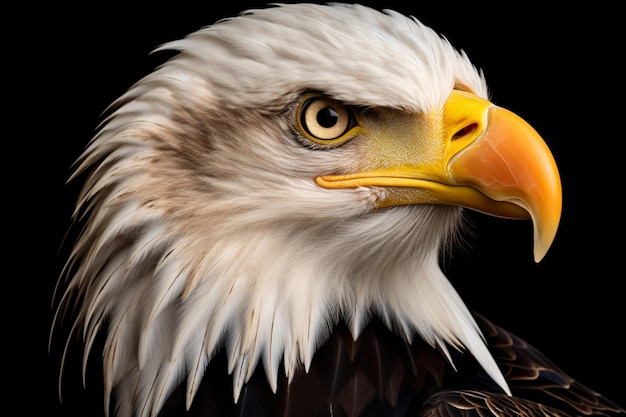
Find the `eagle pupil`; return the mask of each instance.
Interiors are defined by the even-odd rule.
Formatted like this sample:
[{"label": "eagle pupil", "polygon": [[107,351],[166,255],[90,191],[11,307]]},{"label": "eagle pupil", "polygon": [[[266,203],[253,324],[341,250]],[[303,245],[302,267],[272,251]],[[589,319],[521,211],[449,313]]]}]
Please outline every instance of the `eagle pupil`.
[{"label": "eagle pupil", "polygon": [[318,112],[316,119],[319,125],[325,128],[330,128],[337,124],[338,118],[338,114],[333,108],[329,107],[325,107]]}]

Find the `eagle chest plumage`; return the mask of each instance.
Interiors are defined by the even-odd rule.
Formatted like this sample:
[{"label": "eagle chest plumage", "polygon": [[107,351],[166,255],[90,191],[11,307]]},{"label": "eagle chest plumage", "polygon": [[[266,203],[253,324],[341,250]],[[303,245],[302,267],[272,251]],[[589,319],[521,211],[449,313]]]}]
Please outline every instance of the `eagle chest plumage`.
[{"label": "eagle chest plumage", "polygon": [[[416,415],[421,411],[426,400],[433,394],[441,389],[443,376],[454,372],[439,352],[422,342],[409,344],[391,333],[381,322],[375,321],[367,326],[356,342],[344,324],[338,325],[329,338],[316,353],[308,373],[301,369],[290,380],[282,374],[279,378],[277,391],[273,392],[262,369],[257,369],[248,382],[244,384],[238,403],[223,400],[229,398],[232,381],[228,376],[225,357],[218,355],[210,365],[207,374],[216,376],[204,380],[189,411],[194,415],[238,416],[243,415],[266,416],[357,416]],[[184,410],[184,393],[182,387],[170,397],[163,409],[164,415],[176,415]]]},{"label": "eagle chest plumage", "polygon": [[158,49],[178,52],[119,98],[80,158],[73,179],[85,179],[74,216],[82,227],[67,266],[57,321],[70,314],[71,332],[84,337],[86,355],[102,348],[105,411],[118,417],[183,415],[224,416],[329,416],[442,415],[501,410],[500,415],[516,415],[521,411],[566,410],[560,415],[623,412],[620,408],[568,378],[527,344],[469,311],[440,268],[439,261],[462,237],[464,207],[503,217],[533,220],[536,261],[543,257],[554,239],[562,208],[559,172],[545,143],[524,120],[488,100],[485,79],[465,55],[420,22],[391,11],[380,12],[360,5],[291,4],[250,11],[216,23]]}]

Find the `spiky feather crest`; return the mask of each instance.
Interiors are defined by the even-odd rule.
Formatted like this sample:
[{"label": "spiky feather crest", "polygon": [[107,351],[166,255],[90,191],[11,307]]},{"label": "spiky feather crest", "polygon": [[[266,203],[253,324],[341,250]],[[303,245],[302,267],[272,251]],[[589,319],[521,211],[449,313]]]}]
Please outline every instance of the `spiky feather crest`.
[{"label": "spiky feather crest", "polygon": [[482,76],[462,53],[421,23],[391,11],[380,12],[357,5],[290,4],[252,11],[217,23],[158,49],[173,49],[180,53],[133,86],[113,106],[111,113],[78,162],[76,174],[89,173],[78,203],[76,218],[84,217],[84,228],[68,261],[68,280],[60,311],[77,302],[76,330],[86,338],[86,358],[98,332],[107,330],[104,358],[105,394],[124,397],[118,416],[155,416],[175,386],[186,380],[188,405],[192,401],[211,356],[222,347],[227,349],[235,399],[257,365],[261,362],[274,389],[281,362],[290,377],[300,366],[308,367],[316,350],[340,318],[349,325],[355,338],[372,315],[377,315],[408,340],[418,336],[447,352],[447,345],[470,350],[504,390],[508,389],[467,309],[438,266],[441,247],[455,239],[461,224],[461,208],[423,205],[375,210],[383,189],[326,190],[315,185],[314,178],[320,174],[348,172],[359,163],[350,147],[325,150],[308,149],[295,139],[294,108],[302,93],[316,90],[346,103],[368,107],[390,107],[423,113],[440,107],[455,85],[460,85],[485,98],[488,93]]}]

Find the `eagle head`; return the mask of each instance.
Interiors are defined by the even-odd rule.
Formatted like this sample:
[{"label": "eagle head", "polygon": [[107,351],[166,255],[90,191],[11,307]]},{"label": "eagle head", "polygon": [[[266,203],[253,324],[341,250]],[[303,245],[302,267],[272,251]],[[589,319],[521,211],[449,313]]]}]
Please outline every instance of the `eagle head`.
[{"label": "eagle head", "polygon": [[531,219],[534,225],[534,255],[539,262],[556,235],[561,209],[560,181],[554,159],[540,135],[519,116],[490,102],[484,77],[464,53],[414,18],[353,4],[284,4],[247,12],[218,22],[158,48],[176,53],[117,100],[77,163],[75,177],[86,177],[75,212],[83,227],[71,254],[60,311],[76,311],[74,330],[85,336],[86,356],[97,335],[105,333],[103,364],[106,398],[115,391],[120,415],[156,415],[174,388],[185,381],[188,405],[192,402],[208,363],[219,349],[227,352],[235,402],[256,367],[262,366],[274,391],[281,365],[289,378],[299,369],[307,370],[316,351],[339,321],[346,323],[355,339],[374,316],[407,341],[419,338],[440,349],[467,349],[506,393],[507,384],[485,345],[475,321],[438,265],[442,250],[459,239],[465,208],[508,218]]}]

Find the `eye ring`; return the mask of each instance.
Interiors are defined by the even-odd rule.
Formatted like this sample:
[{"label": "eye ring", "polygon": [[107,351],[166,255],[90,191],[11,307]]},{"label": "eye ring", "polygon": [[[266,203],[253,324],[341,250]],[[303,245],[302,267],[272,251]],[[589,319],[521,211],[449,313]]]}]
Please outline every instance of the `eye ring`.
[{"label": "eye ring", "polygon": [[319,145],[330,146],[342,144],[352,137],[354,133],[354,128],[358,126],[354,114],[350,108],[334,100],[318,95],[311,95],[302,100],[298,109],[298,115],[297,120],[301,133],[309,140]]}]

